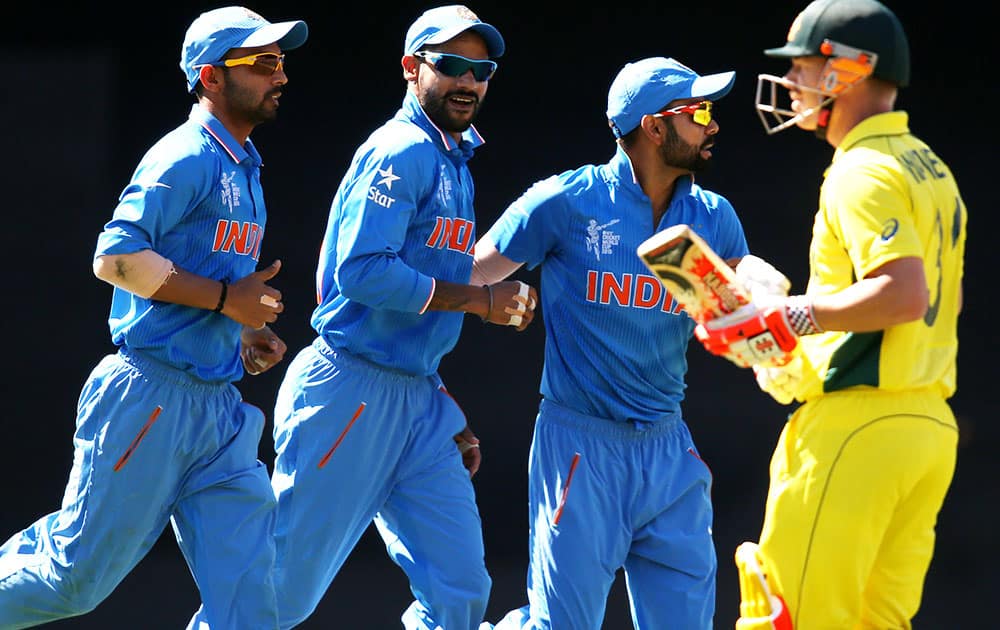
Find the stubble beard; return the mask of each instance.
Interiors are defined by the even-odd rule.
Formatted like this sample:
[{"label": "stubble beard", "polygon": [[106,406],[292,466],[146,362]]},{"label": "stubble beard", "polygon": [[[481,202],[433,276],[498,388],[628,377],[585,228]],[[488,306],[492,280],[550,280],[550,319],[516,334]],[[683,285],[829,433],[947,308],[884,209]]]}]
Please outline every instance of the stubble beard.
[{"label": "stubble beard", "polygon": [[[478,114],[481,103],[476,95],[463,92],[456,92],[441,94],[429,89],[419,100],[422,107],[430,119],[445,132],[462,133],[469,129]],[[450,96],[456,94],[468,96],[476,99],[471,116],[459,118],[450,113],[447,106],[447,101]]]},{"label": "stubble beard", "polygon": [[695,172],[701,172],[707,170],[711,163],[710,159],[702,158],[700,154],[703,147],[690,145],[681,138],[672,125],[667,125],[667,133],[666,140],[659,150],[662,161],[669,166]]}]

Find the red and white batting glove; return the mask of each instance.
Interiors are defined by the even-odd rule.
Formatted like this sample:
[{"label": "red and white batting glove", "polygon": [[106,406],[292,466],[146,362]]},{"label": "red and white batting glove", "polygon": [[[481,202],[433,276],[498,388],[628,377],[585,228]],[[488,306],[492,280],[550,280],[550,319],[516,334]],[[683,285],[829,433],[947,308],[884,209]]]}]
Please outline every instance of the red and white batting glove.
[{"label": "red and white batting glove", "polygon": [[812,303],[806,296],[796,296],[789,298],[774,298],[765,304],[751,303],[726,316],[719,317],[695,328],[695,335],[710,353],[727,358],[740,367],[750,367],[756,365],[783,365],[791,359],[791,352],[796,348],[799,335],[821,332],[812,314]]}]

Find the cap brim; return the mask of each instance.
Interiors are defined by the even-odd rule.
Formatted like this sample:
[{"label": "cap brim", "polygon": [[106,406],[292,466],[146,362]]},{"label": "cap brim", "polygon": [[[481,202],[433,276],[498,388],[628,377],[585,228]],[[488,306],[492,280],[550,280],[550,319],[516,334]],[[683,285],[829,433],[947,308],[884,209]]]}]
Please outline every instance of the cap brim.
[{"label": "cap brim", "polygon": [[419,44],[422,46],[428,44],[438,44],[446,42],[468,30],[475,31],[483,37],[487,45],[489,57],[494,58],[502,56],[505,51],[505,42],[497,29],[489,24],[481,22],[470,25],[460,25],[452,28],[439,31]]},{"label": "cap brim", "polygon": [[732,71],[698,77],[692,84],[691,89],[691,98],[704,98],[708,100],[716,100],[728,94],[734,84],[736,72]]},{"label": "cap brim", "polygon": [[766,49],[764,50],[764,54],[769,57],[786,58],[809,56],[815,55],[816,53],[805,48],[800,45],[796,45],[789,43],[781,47]]},{"label": "cap brim", "polygon": [[269,24],[257,30],[235,47],[244,48],[264,46],[277,42],[282,50],[291,50],[302,45],[308,37],[308,26],[303,20]]}]

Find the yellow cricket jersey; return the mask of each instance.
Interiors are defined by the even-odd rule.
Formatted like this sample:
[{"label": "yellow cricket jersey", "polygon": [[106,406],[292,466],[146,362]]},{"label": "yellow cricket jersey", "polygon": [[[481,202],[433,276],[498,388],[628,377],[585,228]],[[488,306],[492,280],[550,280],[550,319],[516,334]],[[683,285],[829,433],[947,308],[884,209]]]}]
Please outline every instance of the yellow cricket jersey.
[{"label": "yellow cricket jersey", "polygon": [[798,400],[807,400],[827,392],[853,387],[871,387],[892,391],[932,388],[947,399],[956,389],[957,324],[963,268],[967,214],[953,175],[943,161],[924,143],[909,132],[907,113],[898,110],[870,117],[851,130],[837,148],[820,191],[820,206],[815,218],[810,253],[810,276],[806,295],[830,294],[845,288],[883,264],[902,257],[922,257],[930,295],[928,309],[922,319],[873,333],[828,332],[801,338],[801,349],[807,368]]}]

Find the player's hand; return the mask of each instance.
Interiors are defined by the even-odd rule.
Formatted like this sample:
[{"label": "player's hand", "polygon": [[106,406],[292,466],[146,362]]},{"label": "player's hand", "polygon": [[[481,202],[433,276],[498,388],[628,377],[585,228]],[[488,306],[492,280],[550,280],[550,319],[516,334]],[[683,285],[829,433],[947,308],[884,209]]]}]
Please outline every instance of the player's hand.
[{"label": "player's hand", "polygon": [[481,461],[481,452],[479,446],[480,441],[473,433],[467,425],[463,430],[453,438],[462,456],[464,466],[469,472],[470,478],[475,475],[479,468]]},{"label": "player's hand", "polygon": [[784,365],[778,366],[754,365],[753,370],[757,384],[761,390],[769,394],[774,400],[783,405],[790,404],[795,400],[803,380],[803,358],[795,352],[793,357]]},{"label": "player's hand", "polygon": [[782,597],[772,590],[756,543],[744,542],[737,547],[735,558],[738,571],[740,587],[740,616],[735,625],[736,630],[792,630],[791,615]]},{"label": "player's hand", "polygon": [[754,255],[745,255],[735,267],[736,277],[746,288],[755,302],[760,303],[766,301],[768,297],[779,296],[783,297],[788,295],[791,284],[788,278],[769,263]]},{"label": "player's hand", "polygon": [[269,266],[231,283],[228,287],[226,300],[221,313],[238,322],[254,329],[260,329],[269,323],[275,322],[279,313],[283,312],[282,293],[266,283],[277,274],[281,267],[281,260],[276,260]]},{"label": "player's hand", "polygon": [[760,305],[752,302],[727,315],[713,319],[695,328],[695,335],[708,351],[716,355],[725,357],[740,367],[749,367],[755,365],[780,365],[788,361],[798,342],[798,336],[793,330],[788,318],[786,300],[773,300],[767,305]]},{"label": "player's hand", "polygon": [[283,360],[284,355],[287,350],[287,345],[266,325],[258,330],[245,325],[241,334],[241,357],[245,371],[253,376],[266,371]]},{"label": "player's hand", "polygon": [[492,292],[491,306],[484,321],[502,325],[513,326],[519,331],[525,330],[532,321],[534,316],[534,310],[538,303],[538,294],[535,288],[520,281],[505,281],[491,285],[486,289]]}]

